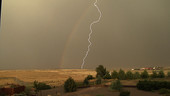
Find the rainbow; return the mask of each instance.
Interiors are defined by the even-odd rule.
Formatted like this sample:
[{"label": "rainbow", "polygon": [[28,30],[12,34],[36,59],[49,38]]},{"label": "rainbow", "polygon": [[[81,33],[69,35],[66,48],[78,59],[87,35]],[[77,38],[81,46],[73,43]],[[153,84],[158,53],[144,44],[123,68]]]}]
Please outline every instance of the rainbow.
[{"label": "rainbow", "polygon": [[67,52],[68,48],[70,45],[70,43],[74,35],[75,33],[76,35],[77,29],[78,31],[80,24],[81,26],[82,21],[87,14],[91,6],[88,7],[83,11],[81,16],[79,17],[81,18],[78,18],[72,30],[69,35],[65,45],[64,50],[61,57],[59,64],[59,68],[63,68],[62,67],[64,63],[65,56]]}]

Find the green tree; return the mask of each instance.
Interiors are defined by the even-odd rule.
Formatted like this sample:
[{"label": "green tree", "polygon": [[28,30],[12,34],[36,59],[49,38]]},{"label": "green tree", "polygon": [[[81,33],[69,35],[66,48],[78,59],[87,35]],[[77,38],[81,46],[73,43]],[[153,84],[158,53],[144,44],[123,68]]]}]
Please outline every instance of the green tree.
[{"label": "green tree", "polygon": [[89,85],[89,83],[88,78],[85,78],[83,82],[84,85]]},{"label": "green tree", "polygon": [[118,78],[118,74],[117,71],[114,70],[111,74],[111,78],[114,79]]},{"label": "green tree", "polygon": [[111,83],[110,88],[113,90],[119,90],[119,92],[122,88],[122,85],[120,81],[121,80],[116,80],[116,81]]},{"label": "green tree", "polygon": [[126,74],[126,79],[133,79],[133,73],[131,71],[127,71]]},{"label": "green tree", "polygon": [[105,76],[106,72],[106,68],[103,67],[103,65],[99,65],[96,69],[97,75],[96,73],[96,77],[100,76],[102,78]]},{"label": "green tree", "polygon": [[159,79],[160,78],[164,78],[165,76],[164,72],[162,71],[164,70],[160,70],[158,74]]},{"label": "green tree", "polygon": [[33,84],[33,88],[35,88],[35,89],[36,94],[39,90],[38,89],[38,84],[39,82],[35,80]]},{"label": "green tree", "polygon": [[140,73],[139,72],[135,72],[134,75],[133,79],[134,78],[135,79],[139,79],[140,77]]},{"label": "green tree", "polygon": [[102,82],[102,78],[99,76],[98,75],[96,82],[94,83],[99,84],[103,83]]},{"label": "green tree", "polygon": [[170,77],[170,72],[168,72],[167,75],[167,77]]},{"label": "green tree", "polygon": [[118,79],[121,80],[125,80],[126,79],[126,75],[124,71],[121,69],[120,68],[118,75]]},{"label": "green tree", "polygon": [[146,71],[148,70],[143,70],[145,71],[141,73],[141,78],[144,79],[148,78],[149,76],[148,72]]},{"label": "green tree", "polygon": [[103,78],[106,79],[111,79],[111,74],[110,76],[109,72],[108,70]]},{"label": "green tree", "polygon": [[73,92],[77,90],[77,86],[75,80],[74,82],[74,78],[73,80],[70,76],[65,82],[64,84],[64,88],[65,92]]},{"label": "green tree", "polygon": [[157,78],[158,76],[157,72],[156,71],[152,71],[151,77],[153,78]]}]

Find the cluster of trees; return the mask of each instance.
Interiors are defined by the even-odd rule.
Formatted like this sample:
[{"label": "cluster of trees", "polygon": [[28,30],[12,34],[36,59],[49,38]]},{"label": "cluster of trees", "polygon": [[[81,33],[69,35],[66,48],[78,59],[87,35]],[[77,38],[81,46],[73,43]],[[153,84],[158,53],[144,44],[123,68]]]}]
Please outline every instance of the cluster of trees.
[{"label": "cluster of trees", "polygon": [[170,89],[170,82],[168,81],[153,81],[146,80],[142,81],[139,81],[137,84],[137,88],[141,90],[149,91],[162,89],[163,88]]},{"label": "cluster of trees", "polygon": [[[154,78],[164,78],[165,76],[165,74],[162,70],[158,72],[154,71],[152,72],[151,77]],[[168,74],[167,75],[168,77]]]},{"label": "cluster of trees", "polygon": [[140,77],[140,73],[138,72],[133,73],[130,71],[129,71],[125,73],[124,70],[120,69],[119,72],[118,72],[114,70],[110,75],[109,71],[105,70],[107,69],[102,66],[104,65],[99,65],[96,69],[97,75],[96,73],[96,77],[100,77],[104,79],[117,79],[121,80],[130,79],[139,79]]},{"label": "cluster of trees", "polygon": [[163,70],[157,71],[152,71],[152,74],[150,76],[146,70],[143,70],[145,71],[141,73],[141,78],[145,79],[148,78],[163,78],[168,77],[169,79],[170,75],[170,72],[166,73],[168,74],[166,76]]},{"label": "cluster of trees", "polygon": [[124,70],[120,69],[119,72],[118,72],[114,70],[110,75],[109,71],[105,70],[107,69],[102,66],[104,65],[99,65],[96,69],[97,74],[96,77],[100,76],[101,78],[106,79],[114,79],[125,80],[138,79],[143,78],[141,79],[146,79],[151,77],[152,78],[161,78],[170,77],[170,72],[167,73],[167,77],[165,74],[163,71],[163,70],[158,71],[160,72],[155,71],[154,70],[150,76],[147,71],[148,70],[144,70],[141,74],[138,72],[133,73],[130,71],[125,72]]},{"label": "cluster of trees", "polygon": [[[154,71],[153,72],[150,76],[147,71],[148,70],[144,70],[141,74],[138,72],[133,73],[130,71],[125,72],[124,70],[120,69],[119,72],[115,71],[115,70],[110,74],[103,65],[99,65],[96,69],[96,81],[93,83],[97,84],[101,84],[102,83],[102,79],[119,79],[116,81],[111,83],[111,84],[110,88],[115,90],[119,90],[123,87],[122,86],[119,80],[125,80],[138,79],[143,78],[141,79],[146,79],[150,77],[155,78],[164,78],[165,76],[164,72],[162,70],[158,72]],[[65,92],[71,92],[76,91],[79,83],[76,83],[71,77],[69,78],[65,81],[64,86]],[[91,75],[88,75],[81,84],[82,88],[84,86],[89,86],[90,84],[89,80],[93,79],[95,78]],[[141,80],[138,84],[139,89],[142,88],[141,85],[142,81]],[[168,72],[167,77],[170,77],[170,72]]]}]

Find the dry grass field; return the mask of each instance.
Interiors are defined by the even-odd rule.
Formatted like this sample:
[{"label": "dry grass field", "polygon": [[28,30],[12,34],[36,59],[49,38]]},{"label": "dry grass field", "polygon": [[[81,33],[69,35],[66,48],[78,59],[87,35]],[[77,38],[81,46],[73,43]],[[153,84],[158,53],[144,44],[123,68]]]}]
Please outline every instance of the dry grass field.
[{"label": "dry grass field", "polygon": [[[81,69],[58,69],[54,70],[1,70],[0,73],[0,85],[3,85],[9,83],[29,84],[35,81],[36,80],[40,82],[44,82],[50,85],[54,86],[58,86],[62,85],[67,78],[70,77],[74,78],[76,81],[80,81],[84,80],[84,79],[87,75],[91,75],[95,76],[96,74],[95,70]],[[130,84],[132,85],[136,84],[137,81],[136,80],[132,81],[125,81],[127,80],[121,82],[126,85],[126,84]],[[151,74],[152,72],[152,70],[148,70],[148,73]],[[164,70],[165,74],[170,70]],[[139,72],[144,72],[140,70],[136,70]],[[135,72],[137,71],[133,71],[131,72]],[[129,70],[124,70],[127,71]]]},{"label": "dry grass field", "polygon": [[58,86],[63,84],[65,80],[69,77],[71,77],[75,79],[76,81],[80,81],[84,80],[84,78],[88,75],[94,75],[95,77],[96,72],[94,70],[90,70],[82,69],[84,70],[76,69],[59,69],[57,70],[6,70],[0,71],[0,85],[3,85],[7,83],[31,83],[35,81],[36,80],[40,82],[44,82],[50,85]]}]

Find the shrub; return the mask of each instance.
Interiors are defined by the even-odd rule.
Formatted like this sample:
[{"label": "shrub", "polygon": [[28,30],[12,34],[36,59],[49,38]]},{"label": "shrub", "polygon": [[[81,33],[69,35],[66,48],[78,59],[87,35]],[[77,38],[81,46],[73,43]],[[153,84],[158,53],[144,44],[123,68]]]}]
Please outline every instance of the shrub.
[{"label": "shrub", "polygon": [[141,78],[145,79],[149,77],[149,75],[147,71],[145,69],[144,72],[141,73]]},{"label": "shrub", "polygon": [[137,88],[141,90],[149,91],[153,90],[151,83],[151,81],[143,80],[145,81],[139,81],[137,84]]},{"label": "shrub", "polygon": [[152,71],[152,73],[151,77],[153,78],[157,78],[158,76],[157,72],[156,71]]},{"label": "shrub", "polygon": [[100,76],[102,78],[105,76],[106,72],[106,68],[103,67],[103,65],[99,65],[96,69],[97,75],[96,73],[96,77]]},{"label": "shrub", "polygon": [[98,96],[105,96],[103,95],[95,95]]},{"label": "shrub", "polygon": [[168,89],[163,88],[159,90],[159,94],[169,94],[170,92]]},{"label": "shrub", "polygon": [[158,77],[160,78],[164,78],[165,76],[164,72],[163,71],[162,69],[160,72],[159,70]]},{"label": "shrub", "polygon": [[122,85],[120,81],[121,80],[116,80],[116,81],[111,83],[110,88],[113,90],[119,90],[119,92],[122,88]]},{"label": "shrub", "polygon": [[107,71],[104,77],[102,78],[107,79],[111,79],[111,76],[108,71]]},{"label": "shrub", "polygon": [[91,80],[95,78],[91,75],[88,75],[86,78],[89,80]]},{"label": "shrub", "polygon": [[74,80],[70,77],[65,81],[64,86],[65,93],[66,92],[73,92],[77,90],[77,86]]},{"label": "shrub", "polygon": [[31,94],[31,87],[26,87],[24,93],[27,95],[25,96],[30,96]]},{"label": "shrub", "polygon": [[120,91],[120,95],[118,96],[130,96],[130,91]]},{"label": "shrub", "polygon": [[127,71],[129,72],[126,72],[126,79],[133,79],[133,73],[131,71]]},{"label": "shrub", "polygon": [[40,90],[44,90],[51,89],[51,86],[48,85],[44,83],[36,81],[34,81],[33,86],[36,90],[35,89],[36,93]]},{"label": "shrub", "polygon": [[114,79],[118,78],[118,74],[117,71],[114,70],[111,74],[111,78]]},{"label": "shrub", "polygon": [[121,80],[125,80],[126,78],[125,72],[121,69],[120,68],[118,75],[118,79]]},{"label": "shrub", "polygon": [[85,85],[89,85],[89,82],[87,78],[85,78],[83,84]]},{"label": "shrub", "polygon": [[149,91],[154,90],[158,90],[162,88],[170,89],[170,82],[166,81],[151,81],[145,80],[143,81],[139,81],[137,84],[137,88],[141,90]]},{"label": "shrub", "polygon": [[167,77],[170,77],[170,72],[168,72],[167,75]]},{"label": "shrub", "polygon": [[135,72],[134,75],[133,79],[134,78],[135,79],[139,79],[140,77],[140,73],[139,72]]},{"label": "shrub", "polygon": [[102,78],[99,76],[98,75],[96,82],[94,83],[99,84],[103,83],[102,82]]}]

